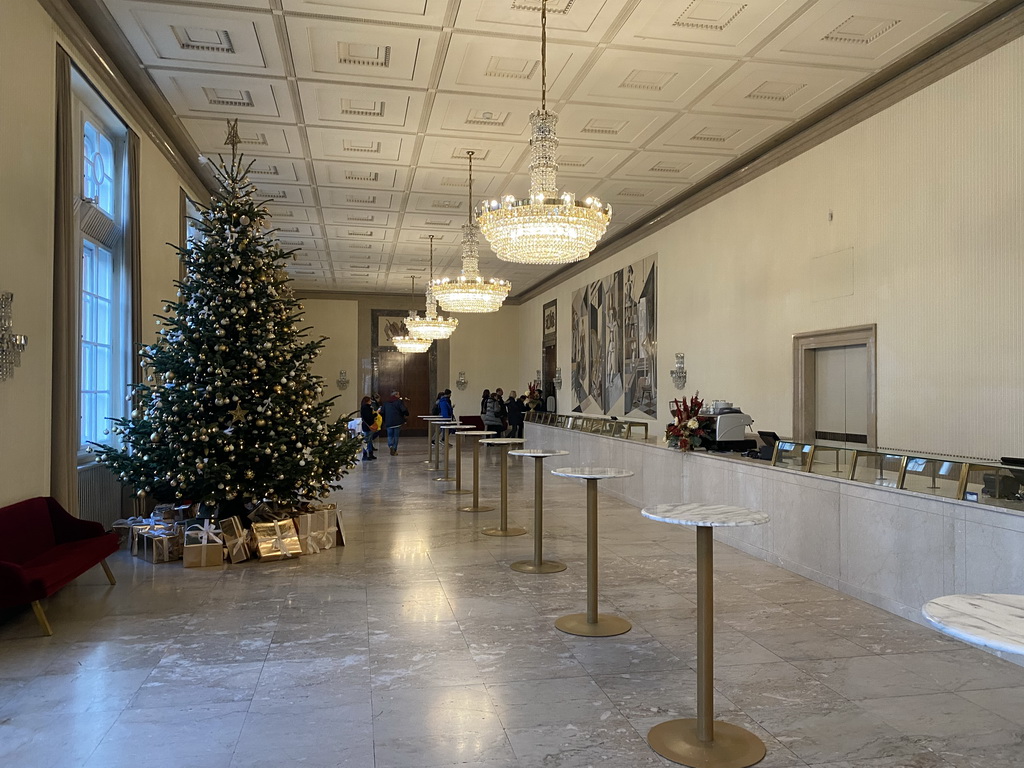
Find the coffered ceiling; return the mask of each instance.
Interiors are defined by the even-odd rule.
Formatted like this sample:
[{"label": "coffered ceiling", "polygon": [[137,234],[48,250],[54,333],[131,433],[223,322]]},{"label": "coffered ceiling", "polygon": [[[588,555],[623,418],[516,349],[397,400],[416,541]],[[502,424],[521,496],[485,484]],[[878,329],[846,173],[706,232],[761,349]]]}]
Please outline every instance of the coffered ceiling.
[{"label": "coffered ceiling", "polygon": [[[540,103],[539,0],[100,0],[132,51],[195,146],[181,148],[187,154],[224,152],[225,118],[238,118],[243,152],[256,159],[252,174],[270,207],[285,247],[300,249],[290,272],[304,291],[406,292],[413,277],[426,278],[429,234],[435,235],[435,276],[458,274],[461,228],[468,215],[466,150],[474,150],[474,201],[510,193],[522,198],[528,191],[528,116]],[[755,157],[759,147],[943,31],[989,4],[979,0],[548,0],[548,106],[559,114],[559,185],[582,196],[595,193],[614,207],[606,242],[739,160]],[[539,284],[558,269],[500,263],[485,246],[481,260],[482,274],[512,280],[513,296]]]}]

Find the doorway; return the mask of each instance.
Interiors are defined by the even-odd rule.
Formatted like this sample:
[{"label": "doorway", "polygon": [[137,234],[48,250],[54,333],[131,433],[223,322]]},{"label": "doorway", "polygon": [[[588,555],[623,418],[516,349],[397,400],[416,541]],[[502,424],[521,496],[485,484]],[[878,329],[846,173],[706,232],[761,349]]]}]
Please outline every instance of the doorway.
[{"label": "doorway", "polygon": [[[544,406],[548,411],[557,412],[557,395],[554,382],[556,374],[557,358],[557,348],[555,344],[543,347],[542,370],[542,393],[544,397]],[[554,407],[548,408],[548,397],[554,397],[556,401]]]},{"label": "doorway", "polygon": [[406,354],[398,351],[390,342],[390,337],[396,332],[401,333],[406,312],[391,310],[371,310],[372,350],[372,392],[380,393],[382,400],[386,400],[392,391],[399,391],[410,414],[409,420],[401,432],[405,436],[426,436],[426,423],[418,416],[430,414],[436,395],[437,342],[433,342],[426,353]]},{"label": "doorway", "polygon": [[874,450],[877,445],[876,416],[876,372],[875,367],[876,325],[861,326],[794,335],[794,406],[793,425],[794,439],[802,442]]}]

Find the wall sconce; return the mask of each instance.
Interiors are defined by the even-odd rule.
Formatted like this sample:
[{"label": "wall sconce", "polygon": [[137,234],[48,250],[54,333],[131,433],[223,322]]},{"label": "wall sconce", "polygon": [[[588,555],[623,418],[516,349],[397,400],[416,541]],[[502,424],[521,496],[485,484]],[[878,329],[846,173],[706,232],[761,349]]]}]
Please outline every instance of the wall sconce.
[{"label": "wall sconce", "polygon": [[561,368],[555,368],[555,374],[552,381],[556,390],[560,390],[562,385]]},{"label": "wall sconce", "polygon": [[684,363],[684,353],[675,353],[675,366],[670,372],[675,388],[681,390],[685,387],[687,380],[687,374]]},{"label": "wall sconce", "polygon": [[459,371],[458,376],[455,383],[457,387],[460,391],[465,390],[468,384],[464,371]]},{"label": "wall sconce", "polygon": [[346,390],[350,383],[346,370],[342,369],[336,382],[337,385],[340,390]]},{"label": "wall sconce", "polygon": [[7,292],[0,292],[0,382],[13,377],[15,367],[20,366],[20,355],[27,345],[27,336],[13,333],[12,326],[12,308],[14,297],[13,293]]}]

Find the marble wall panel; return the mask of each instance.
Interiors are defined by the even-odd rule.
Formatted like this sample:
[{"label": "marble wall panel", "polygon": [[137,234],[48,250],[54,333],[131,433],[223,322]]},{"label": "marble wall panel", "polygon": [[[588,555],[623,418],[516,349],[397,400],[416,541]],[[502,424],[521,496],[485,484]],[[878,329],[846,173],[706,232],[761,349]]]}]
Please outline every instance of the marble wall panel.
[{"label": "marble wall panel", "polygon": [[995,525],[967,524],[964,540],[965,571],[964,578],[964,590],[967,594],[994,592],[1021,593],[1024,589],[1024,533]]}]

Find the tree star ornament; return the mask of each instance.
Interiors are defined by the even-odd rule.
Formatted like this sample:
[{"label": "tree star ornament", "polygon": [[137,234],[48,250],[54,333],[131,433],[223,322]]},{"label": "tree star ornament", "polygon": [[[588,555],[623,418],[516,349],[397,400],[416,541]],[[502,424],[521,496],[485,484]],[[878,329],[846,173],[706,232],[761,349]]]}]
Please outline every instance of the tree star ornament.
[{"label": "tree star ornament", "polygon": [[232,416],[232,424],[237,423],[244,421],[246,415],[248,411],[242,408],[241,404],[239,403],[234,410],[229,412]]}]

